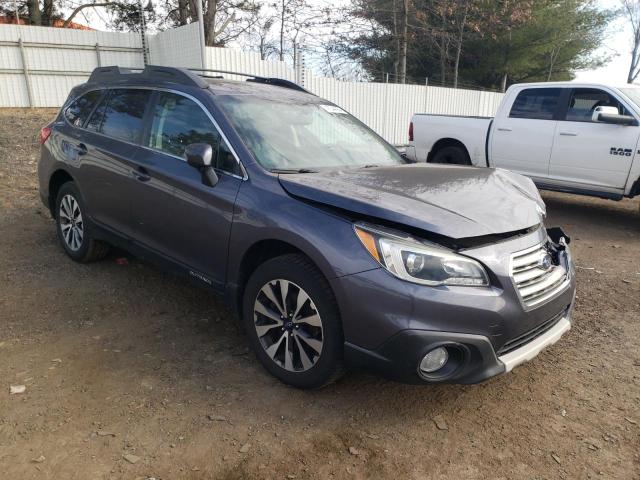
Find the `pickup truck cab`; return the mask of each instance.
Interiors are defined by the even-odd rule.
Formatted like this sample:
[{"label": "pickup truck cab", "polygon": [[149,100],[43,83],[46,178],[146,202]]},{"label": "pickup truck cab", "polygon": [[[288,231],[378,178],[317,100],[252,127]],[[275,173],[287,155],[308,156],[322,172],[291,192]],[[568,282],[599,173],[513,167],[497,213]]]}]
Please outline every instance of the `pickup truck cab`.
[{"label": "pickup truck cab", "polygon": [[630,85],[618,87],[570,82],[518,84],[508,89],[494,118],[417,114],[413,116],[409,131],[410,140],[406,155],[409,159],[419,162],[447,163],[504,168],[530,177],[539,188],[594,196],[618,200],[640,194],[640,165],[638,141],[640,137],[640,88]]}]

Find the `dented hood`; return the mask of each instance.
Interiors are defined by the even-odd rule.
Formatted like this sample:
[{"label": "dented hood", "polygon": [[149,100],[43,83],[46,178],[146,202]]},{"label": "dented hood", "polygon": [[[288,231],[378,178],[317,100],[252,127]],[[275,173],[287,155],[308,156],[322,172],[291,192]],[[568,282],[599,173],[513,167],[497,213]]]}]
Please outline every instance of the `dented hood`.
[{"label": "dented hood", "polygon": [[504,233],[525,229],[540,223],[544,204],[533,182],[528,178],[499,169],[465,167],[445,165],[412,164],[408,165],[322,171],[318,173],[288,174],[280,175],[279,180],[284,189],[292,196],[359,214],[413,227],[455,239]]}]

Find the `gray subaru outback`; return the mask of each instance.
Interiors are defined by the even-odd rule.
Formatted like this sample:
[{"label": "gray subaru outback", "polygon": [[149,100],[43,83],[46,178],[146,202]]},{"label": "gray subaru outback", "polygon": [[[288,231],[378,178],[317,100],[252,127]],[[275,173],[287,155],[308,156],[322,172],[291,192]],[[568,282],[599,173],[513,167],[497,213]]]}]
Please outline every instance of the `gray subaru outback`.
[{"label": "gray subaru outback", "polygon": [[90,262],[104,257],[112,244],[159,264],[224,297],[239,315],[258,359],[270,373],[285,383],[304,388],[319,387],[337,378],[345,367],[370,368],[402,381],[418,383],[475,383],[513,369],[556,341],[570,328],[576,283],[567,238],[560,229],[544,228],[545,206],[530,179],[498,169],[408,163],[394,148],[344,110],[283,79],[251,77],[242,82],[202,76],[176,68],[148,66],[142,71],[128,71],[113,67],[97,68],[86,83],[74,88],[54,121],[41,130],[40,195],[54,217],[61,248],[76,262]]}]

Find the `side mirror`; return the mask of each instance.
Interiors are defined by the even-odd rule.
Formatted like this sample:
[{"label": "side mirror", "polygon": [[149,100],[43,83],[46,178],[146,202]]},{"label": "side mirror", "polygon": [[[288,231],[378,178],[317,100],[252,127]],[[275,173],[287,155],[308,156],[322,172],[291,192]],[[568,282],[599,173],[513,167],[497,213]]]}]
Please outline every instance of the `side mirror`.
[{"label": "side mirror", "polygon": [[215,161],[215,156],[211,145],[203,143],[195,143],[187,146],[185,150],[185,154],[188,164],[201,171],[203,184],[213,187],[218,183],[218,178],[212,166],[212,162]]},{"label": "side mirror", "polygon": [[627,115],[614,114],[600,113],[598,116],[598,121],[603,123],[620,125],[627,126],[638,126],[638,122],[634,117]]},{"label": "side mirror", "polygon": [[592,113],[592,121],[610,124],[625,125],[633,125],[637,126],[638,124],[634,117],[627,115],[621,115],[616,107],[610,106],[597,106]]}]

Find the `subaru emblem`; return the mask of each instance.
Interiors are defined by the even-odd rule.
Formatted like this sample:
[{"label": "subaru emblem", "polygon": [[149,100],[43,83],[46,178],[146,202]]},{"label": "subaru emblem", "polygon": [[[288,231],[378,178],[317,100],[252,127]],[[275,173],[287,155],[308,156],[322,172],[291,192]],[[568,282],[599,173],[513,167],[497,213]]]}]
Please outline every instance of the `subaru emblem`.
[{"label": "subaru emblem", "polygon": [[539,263],[539,267],[544,270],[548,270],[553,266],[551,254],[546,253],[543,258],[540,259]]}]

